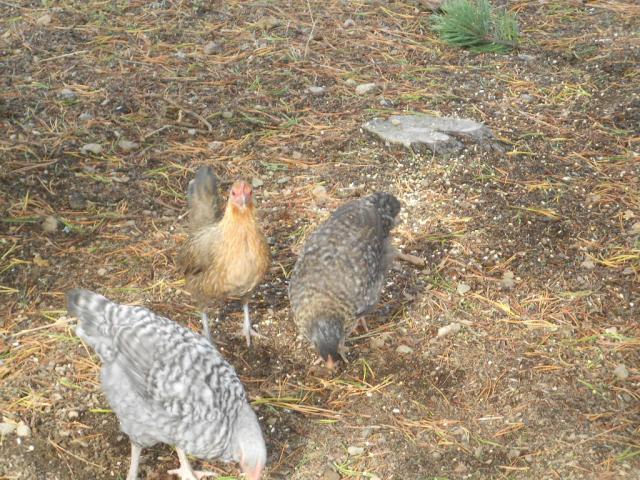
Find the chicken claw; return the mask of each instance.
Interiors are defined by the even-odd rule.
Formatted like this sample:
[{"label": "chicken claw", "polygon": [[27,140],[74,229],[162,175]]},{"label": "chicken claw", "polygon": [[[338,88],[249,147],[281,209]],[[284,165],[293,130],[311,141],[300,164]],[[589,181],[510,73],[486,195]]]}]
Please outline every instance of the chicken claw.
[{"label": "chicken claw", "polygon": [[218,476],[215,472],[200,471],[196,471],[192,470],[191,466],[188,460],[186,453],[180,449],[176,449],[177,451],[180,462],[180,468],[171,470],[167,472],[170,475],[178,475],[181,480],[199,480],[203,478],[210,477],[214,477]]}]

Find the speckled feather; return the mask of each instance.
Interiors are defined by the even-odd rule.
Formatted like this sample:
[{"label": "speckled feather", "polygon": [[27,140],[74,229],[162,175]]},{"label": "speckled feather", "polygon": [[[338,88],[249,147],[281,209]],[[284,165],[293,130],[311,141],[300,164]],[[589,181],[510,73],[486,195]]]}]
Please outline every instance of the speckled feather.
[{"label": "speckled feather", "polygon": [[379,192],[367,197],[352,201],[340,207],[308,239],[294,267],[289,286],[289,295],[296,324],[301,332],[318,347],[315,337],[318,332],[338,331],[341,345],[354,328],[358,317],[372,309],[378,301],[393,252],[388,238],[400,208],[400,202],[391,194]]},{"label": "speckled feather", "polygon": [[116,304],[102,296],[86,290],[72,290],[67,297],[69,312],[79,318],[76,334],[94,348],[102,361],[101,379],[104,392],[120,422],[121,428],[138,446],[147,447],[160,442],[176,446],[197,457],[226,461],[239,460],[233,450],[236,422],[240,414],[248,415],[257,429],[256,443],[264,450],[264,443],[257,420],[247,401],[243,387],[233,369],[221,356],[212,344],[202,337],[166,318],[155,314],[146,308]]}]

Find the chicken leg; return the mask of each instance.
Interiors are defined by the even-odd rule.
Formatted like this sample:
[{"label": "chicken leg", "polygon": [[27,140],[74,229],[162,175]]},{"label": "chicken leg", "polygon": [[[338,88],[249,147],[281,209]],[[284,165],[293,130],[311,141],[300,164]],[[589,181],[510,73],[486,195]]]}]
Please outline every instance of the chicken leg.
[{"label": "chicken leg", "polygon": [[207,313],[203,311],[201,314],[202,329],[203,335],[211,344],[213,342],[212,341],[209,322],[209,318]]},{"label": "chicken leg", "polygon": [[242,332],[246,340],[248,348],[251,346],[251,337],[253,336],[255,337],[264,338],[263,336],[253,329],[250,318],[248,302],[246,300],[243,304],[244,320]]},{"label": "chicken leg", "polygon": [[214,477],[218,475],[214,472],[198,471],[194,471],[191,466],[186,454],[182,449],[176,448],[178,455],[180,463],[180,467],[177,469],[171,470],[167,472],[170,475],[178,475],[181,480],[199,480],[206,477]]},{"label": "chicken leg", "polygon": [[131,443],[131,454],[130,467],[127,475],[126,480],[137,480],[137,474],[139,466],[140,457],[142,449],[141,447],[132,442]]}]

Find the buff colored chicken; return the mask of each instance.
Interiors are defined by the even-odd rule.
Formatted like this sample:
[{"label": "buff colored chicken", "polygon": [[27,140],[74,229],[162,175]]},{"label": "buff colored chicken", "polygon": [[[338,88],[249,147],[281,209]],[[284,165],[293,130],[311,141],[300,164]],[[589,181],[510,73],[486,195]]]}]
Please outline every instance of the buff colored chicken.
[{"label": "buff colored chicken", "polygon": [[220,215],[221,197],[219,191],[218,180],[211,167],[201,167],[189,185],[187,194],[190,212],[191,231],[183,247],[178,261],[185,276],[186,288],[196,300],[203,311],[202,315],[203,333],[210,340],[209,317],[205,310],[225,299],[241,299],[243,306],[244,320],[242,332],[249,347],[253,336],[259,336],[252,326],[249,313],[248,298],[263,278],[271,263],[271,254],[264,235],[257,220],[252,187],[244,181],[237,181],[232,185],[224,213]]}]

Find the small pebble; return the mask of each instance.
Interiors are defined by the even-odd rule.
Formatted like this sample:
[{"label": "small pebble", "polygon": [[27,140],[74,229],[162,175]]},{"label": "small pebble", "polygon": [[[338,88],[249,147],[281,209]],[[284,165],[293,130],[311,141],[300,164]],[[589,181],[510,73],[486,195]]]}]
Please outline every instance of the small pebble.
[{"label": "small pebble", "polygon": [[42,228],[45,233],[55,233],[58,229],[59,223],[57,219],[55,217],[51,216],[47,216],[42,223]]},{"label": "small pebble", "polygon": [[366,84],[361,84],[356,87],[355,92],[358,95],[363,95],[372,94],[376,93],[380,91],[380,87],[375,83],[364,83]]},{"label": "small pebble", "polygon": [[314,96],[321,96],[325,94],[326,92],[326,87],[318,86],[311,86],[307,88],[307,92]]},{"label": "small pebble", "polygon": [[502,279],[500,283],[501,288],[505,289],[509,289],[513,288],[515,284],[513,272],[509,271],[505,271],[503,274]]},{"label": "small pebble", "polygon": [[72,90],[67,88],[63,88],[58,94],[59,97],[65,100],[72,100],[76,98],[77,98],[77,94]]},{"label": "small pebble", "polygon": [[400,354],[410,354],[414,352],[414,350],[410,347],[407,345],[401,345],[397,347],[396,352]]},{"label": "small pebble", "polygon": [[94,118],[91,112],[84,112],[78,117],[80,121],[85,122],[86,122],[93,119]]},{"label": "small pebble", "polygon": [[640,234],[640,222],[636,222],[631,226],[630,233],[633,235]]},{"label": "small pebble", "polygon": [[211,42],[206,43],[203,48],[204,53],[208,55],[211,55],[222,52],[222,47],[221,43],[213,41],[209,41]]},{"label": "small pebble", "polygon": [[90,143],[82,146],[80,150],[82,154],[92,153],[97,155],[101,153],[103,148],[100,144],[94,143]]},{"label": "small pebble", "polygon": [[461,324],[456,322],[455,322],[440,328],[439,327],[437,335],[438,337],[442,337],[450,335],[457,333],[461,330]]},{"label": "small pebble", "polygon": [[50,24],[52,20],[52,19],[51,15],[47,14],[40,16],[36,21],[36,24],[40,26],[46,26]]},{"label": "small pebble", "polygon": [[345,28],[351,28],[355,26],[355,22],[353,19],[349,18],[344,21],[343,26]]},{"label": "small pebble", "polygon": [[97,275],[100,276],[105,276],[107,274],[107,270],[103,267],[97,270]]},{"label": "small pebble", "polygon": [[261,179],[257,177],[254,177],[252,180],[251,185],[252,183],[252,187],[257,188],[261,187],[264,185],[264,181]]},{"label": "small pebble", "polygon": [[347,450],[349,455],[351,456],[355,456],[362,455],[364,452],[364,448],[362,447],[353,446],[349,446]]},{"label": "small pebble", "polygon": [[613,371],[614,375],[620,380],[625,380],[629,377],[629,373],[625,365],[623,364],[618,364]]},{"label": "small pebble", "polygon": [[232,111],[231,111],[226,110],[221,113],[223,114],[221,114],[224,119],[229,119],[233,118],[234,114]]},{"label": "small pebble", "polygon": [[353,87],[357,85],[357,83],[355,79],[350,78],[346,80],[345,83],[348,86]]},{"label": "small pebble", "polygon": [[16,432],[17,436],[22,438],[31,436],[31,430],[28,425],[27,426],[24,422],[20,422],[16,428]]},{"label": "small pebble", "polygon": [[86,200],[80,192],[75,191],[69,194],[69,203],[70,207],[74,210],[83,210],[86,206]]},{"label": "small pebble", "polygon": [[0,437],[7,435],[11,433],[16,430],[16,425],[11,423],[0,423]]},{"label": "small pebble", "polygon": [[129,152],[135,150],[139,148],[139,144],[135,142],[124,139],[121,139],[118,143],[119,148],[125,152]]},{"label": "small pebble", "polygon": [[209,143],[208,142],[208,146],[209,150],[213,151],[217,151],[223,148],[224,144],[224,142],[218,141],[213,141]]},{"label": "small pebble", "polygon": [[471,290],[471,288],[468,284],[464,283],[459,283],[457,287],[457,293],[462,296]]},{"label": "small pebble", "polygon": [[340,474],[337,473],[333,468],[329,467],[327,467],[324,471],[321,477],[320,476],[321,480],[340,480],[341,478]]},{"label": "small pebble", "polygon": [[595,267],[595,266],[594,262],[589,259],[587,259],[583,261],[580,266],[585,269],[589,270],[593,270]]},{"label": "small pebble", "polygon": [[76,419],[79,417],[79,413],[75,410],[72,410],[68,411],[67,415],[69,419]]}]

